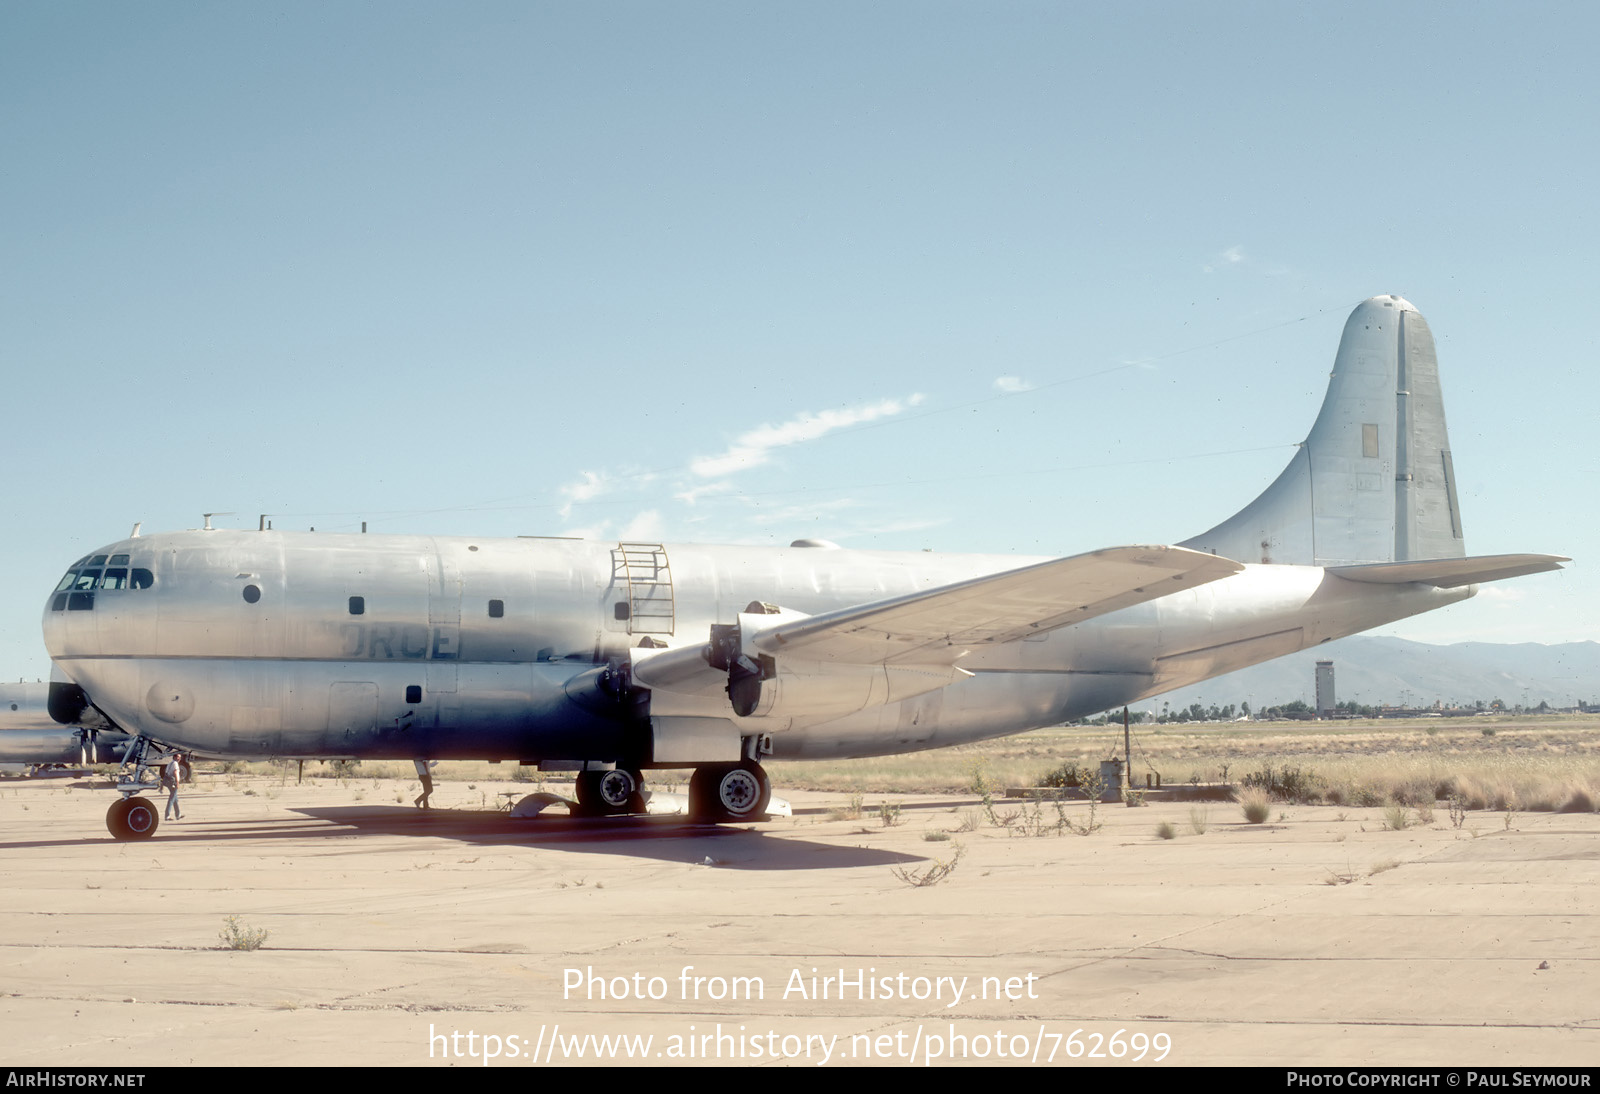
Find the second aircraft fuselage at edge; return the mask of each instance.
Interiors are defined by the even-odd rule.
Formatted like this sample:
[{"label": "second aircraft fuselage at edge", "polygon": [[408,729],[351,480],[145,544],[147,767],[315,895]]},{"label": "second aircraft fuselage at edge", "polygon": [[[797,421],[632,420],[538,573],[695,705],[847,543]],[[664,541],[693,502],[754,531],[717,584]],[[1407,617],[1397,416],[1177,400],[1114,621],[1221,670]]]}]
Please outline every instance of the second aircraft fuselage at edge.
[{"label": "second aircraft fuselage at edge", "polygon": [[[1475,588],[1362,584],[1315,566],[1255,565],[1222,579],[1069,626],[968,653],[956,663],[967,676],[904,699],[839,712],[736,716],[723,689],[690,693],[619,686],[617,673],[654,648],[705,647],[714,625],[730,625],[757,600],[809,615],[921,591],[1046,560],[1005,556],[853,551],[824,546],[770,548],[617,544],[546,538],[486,539],[207,530],[127,539],[79,560],[45,609],[45,637],[54,660],[118,726],[202,755],[654,763],[650,731],[672,722],[725,726],[729,740],[769,733],[773,757],[863,757],[945,746],[1059,723],[1466,598]],[[149,580],[108,582],[95,574],[113,566],[147,572]]]}]

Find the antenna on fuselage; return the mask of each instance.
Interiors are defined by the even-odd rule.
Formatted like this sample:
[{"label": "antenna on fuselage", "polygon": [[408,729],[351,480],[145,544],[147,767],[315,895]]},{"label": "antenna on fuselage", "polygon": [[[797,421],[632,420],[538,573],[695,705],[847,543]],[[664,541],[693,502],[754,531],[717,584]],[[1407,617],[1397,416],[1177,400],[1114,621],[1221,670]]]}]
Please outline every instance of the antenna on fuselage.
[{"label": "antenna on fuselage", "polygon": [[139,538],[142,525],[142,521],[134,523],[129,538]]},{"label": "antenna on fuselage", "polygon": [[222,515],[235,515],[231,512],[213,512],[211,513],[203,513],[203,530],[210,531],[215,530],[212,526],[211,521],[212,517]]}]

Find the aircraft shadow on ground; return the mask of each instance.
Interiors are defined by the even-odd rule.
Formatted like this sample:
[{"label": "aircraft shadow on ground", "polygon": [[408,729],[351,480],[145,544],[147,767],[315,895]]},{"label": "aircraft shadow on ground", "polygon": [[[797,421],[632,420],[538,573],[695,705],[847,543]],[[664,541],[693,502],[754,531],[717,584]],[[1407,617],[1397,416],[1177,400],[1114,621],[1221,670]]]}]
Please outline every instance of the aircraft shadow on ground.
[{"label": "aircraft shadow on ground", "polygon": [[[384,836],[436,837],[480,846],[517,847],[625,856],[747,870],[810,870],[921,863],[927,858],[882,849],[837,845],[783,836],[747,826],[704,825],[679,816],[644,816],[589,818],[553,815],[517,819],[501,812],[354,805],[290,809],[304,819],[205,822],[198,819],[162,825],[151,844],[200,843],[224,847],[231,841],[313,841]],[[108,834],[102,839],[0,841],[0,851],[116,842]]]},{"label": "aircraft shadow on ground", "polygon": [[801,839],[783,838],[746,825],[732,826],[699,823],[680,816],[577,817],[548,814],[533,818],[512,818],[503,813],[436,809],[425,811],[395,807],[338,806],[294,810],[302,815],[370,834],[434,836],[482,845],[527,846],[701,863],[708,859],[721,868],[766,870],[823,869],[919,862],[920,857],[875,848],[843,847]]}]

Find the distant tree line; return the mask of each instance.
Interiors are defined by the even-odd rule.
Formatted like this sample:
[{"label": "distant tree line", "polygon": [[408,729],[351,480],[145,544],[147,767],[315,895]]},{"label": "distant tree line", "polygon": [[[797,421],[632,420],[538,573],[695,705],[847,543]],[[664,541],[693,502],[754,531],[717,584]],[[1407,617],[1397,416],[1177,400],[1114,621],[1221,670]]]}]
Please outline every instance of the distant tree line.
[{"label": "distant tree line", "polygon": [[[1133,724],[1159,724],[1230,721],[1253,717],[1259,720],[1302,720],[1314,718],[1316,713],[1313,707],[1303,700],[1297,699],[1253,710],[1249,703],[1204,706],[1197,701],[1184,708],[1171,709],[1163,702],[1161,712],[1129,710],[1128,721]],[[1438,709],[1444,714],[1483,713],[1547,714],[1553,709],[1545,699],[1535,706],[1509,705],[1498,697],[1489,701],[1477,700],[1466,706],[1446,706]],[[1375,718],[1397,708],[1392,706],[1362,704],[1349,700],[1335,705],[1336,716],[1352,718]],[[1081,719],[1069,724],[1101,726],[1123,724],[1123,714],[1120,708],[1092,718]],[[1578,699],[1577,710],[1581,712],[1600,712],[1600,705]]]}]

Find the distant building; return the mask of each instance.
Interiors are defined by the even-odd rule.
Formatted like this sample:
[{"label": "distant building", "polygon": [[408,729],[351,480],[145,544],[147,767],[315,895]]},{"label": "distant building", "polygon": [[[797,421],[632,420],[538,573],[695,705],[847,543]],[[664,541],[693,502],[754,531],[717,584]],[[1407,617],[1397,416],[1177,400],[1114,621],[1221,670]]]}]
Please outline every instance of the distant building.
[{"label": "distant building", "polygon": [[1336,707],[1333,661],[1317,661],[1315,672],[1315,708],[1318,718],[1331,718]]}]

